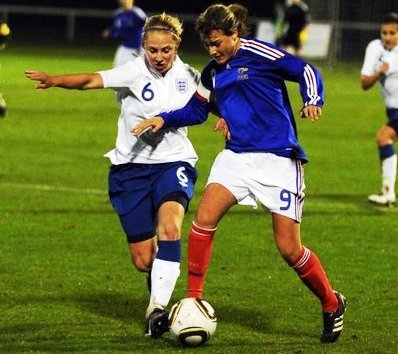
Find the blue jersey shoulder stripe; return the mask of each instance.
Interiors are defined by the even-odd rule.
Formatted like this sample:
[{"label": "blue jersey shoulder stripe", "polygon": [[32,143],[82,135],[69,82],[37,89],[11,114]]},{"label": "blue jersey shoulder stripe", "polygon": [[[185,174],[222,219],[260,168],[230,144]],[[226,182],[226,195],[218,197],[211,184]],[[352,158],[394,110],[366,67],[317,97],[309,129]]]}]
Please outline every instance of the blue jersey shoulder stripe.
[{"label": "blue jersey shoulder stripe", "polygon": [[266,44],[267,43],[256,41],[258,40],[249,40],[242,38],[241,39],[241,49],[249,51],[274,61],[281,58],[285,56],[285,54],[281,51]]}]

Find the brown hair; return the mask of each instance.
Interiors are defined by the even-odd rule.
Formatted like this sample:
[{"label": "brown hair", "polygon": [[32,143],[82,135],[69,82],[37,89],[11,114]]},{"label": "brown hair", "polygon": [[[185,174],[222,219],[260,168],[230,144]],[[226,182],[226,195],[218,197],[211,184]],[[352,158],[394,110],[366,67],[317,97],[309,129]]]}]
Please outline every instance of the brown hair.
[{"label": "brown hair", "polygon": [[389,13],[387,13],[383,18],[381,23],[383,24],[387,24],[394,23],[398,25],[398,14],[393,12]]},{"label": "brown hair", "polygon": [[248,18],[248,12],[247,8],[239,4],[235,3],[228,6],[221,4],[215,4],[208,7],[204,12],[200,14],[195,24],[195,29],[198,31],[202,38],[209,35],[212,30],[221,30],[227,35],[231,35],[234,30],[238,30],[239,36],[246,36],[249,34],[249,30],[247,22]]}]

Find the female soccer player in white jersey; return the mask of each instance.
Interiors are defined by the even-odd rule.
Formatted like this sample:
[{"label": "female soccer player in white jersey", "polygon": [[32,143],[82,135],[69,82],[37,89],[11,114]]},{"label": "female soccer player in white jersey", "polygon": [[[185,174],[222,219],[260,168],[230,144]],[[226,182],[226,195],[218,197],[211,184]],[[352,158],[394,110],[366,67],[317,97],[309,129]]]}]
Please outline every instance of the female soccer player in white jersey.
[{"label": "female soccer player in white jersey", "polygon": [[382,18],[380,33],[381,38],[373,40],[368,44],[361,72],[361,83],[363,90],[368,90],[378,81],[381,86],[381,90],[384,97],[388,122],[380,128],[377,134],[377,143],[379,150],[379,156],[381,161],[382,181],[381,193],[377,194],[371,194],[368,198],[369,201],[380,205],[389,205],[395,202],[396,198],[395,191],[395,187],[397,168],[397,156],[392,144],[397,140],[398,134],[398,13],[389,13]]},{"label": "female soccer player in white jersey", "polygon": [[150,302],[146,312],[146,336],[158,337],[168,330],[168,317],[164,309],[168,304],[180,272],[180,257],[181,253],[180,238],[184,214],[193,195],[196,176],[195,164],[198,156],[187,136],[187,129],[171,127],[154,136],[149,134],[138,138],[131,136],[130,131],[136,124],[165,110],[171,110],[183,107],[195,93],[200,76],[198,72],[180,60],[177,51],[181,40],[182,26],[178,19],[164,13],[147,18],[144,28],[143,42],[144,52],[141,56],[119,67],[109,70],[86,74],[70,74],[50,76],[40,71],[26,71],[26,77],[40,82],[35,86],[39,89],[55,87],[84,90],[106,88],[111,88],[119,93],[121,111],[118,122],[118,131],[115,148],[106,154],[112,164],[109,176],[109,192],[111,203],[118,214],[127,238],[133,263],[138,270],[144,272],[151,272],[151,287]]},{"label": "female soccer player in white jersey", "polygon": [[222,217],[235,203],[253,205],[258,201],[272,213],[274,238],[280,254],[321,302],[324,326],[321,336],[321,342],[335,342],[342,331],[346,302],[344,296],[333,290],[317,255],[301,243],[300,231],[301,211],[304,198],[304,183],[302,163],[306,162],[306,156],[298,141],[295,123],[284,80],[298,82],[304,105],[300,113],[300,117],[309,117],[313,122],[319,119],[323,102],[323,82],[317,70],[300,59],[268,43],[246,37],[245,19],[239,6],[226,6],[217,4],[209,7],[197,18],[196,27],[208,52],[213,58],[203,70],[197,92],[185,108],[173,112],[163,113],[138,125],[133,131],[135,135],[150,125],[156,133],[162,126],[166,128],[198,124],[207,118],[209,110],[209,98],[214,95],[218,110],[229,126],[231,137],[227,142],[226,147],[217,157],[212,167],[207,185],[189,235],[188,254],[188,297],[202,297],[205,275],[212,251],[214,234]]}]

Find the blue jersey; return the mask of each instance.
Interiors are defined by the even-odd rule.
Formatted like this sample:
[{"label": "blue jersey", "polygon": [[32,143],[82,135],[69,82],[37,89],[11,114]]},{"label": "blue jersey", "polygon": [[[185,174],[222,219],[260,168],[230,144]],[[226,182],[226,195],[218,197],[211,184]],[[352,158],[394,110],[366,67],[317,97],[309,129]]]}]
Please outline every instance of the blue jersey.
[{"label": "blue jersey", "polygon": [[129,11],[125,11],[121,10],[117,11],[110,34],[110,37],[114,39],[121,39],[123,46],[136,49],[141,47],[142,37],[142,29],[145,22],[147,16],[141,8],[135,6]]},{"label": "blue jersey", "polygon": [[200,84],[196,93],[184,108],[171,112],[160,114],[165,122],[165,126],[181,127],[190,125],[199,124],[206,120],[213,104],[228,124],[231,134],[231,140],[226,142],[226,148],[238,153],[243,152],[269,152],[277,155],[306,161],[306,156],[298,141],[296,125],[287,90],[284,80],[298,82],[304,106],[311,105],[323,106],[323,83],[319,72],[309,64],[269,43],[263,42],[256,39],[247,39],[241,38],[241,45],[236,54],[225,64],[218,64],[212,59],[202,72]]}]

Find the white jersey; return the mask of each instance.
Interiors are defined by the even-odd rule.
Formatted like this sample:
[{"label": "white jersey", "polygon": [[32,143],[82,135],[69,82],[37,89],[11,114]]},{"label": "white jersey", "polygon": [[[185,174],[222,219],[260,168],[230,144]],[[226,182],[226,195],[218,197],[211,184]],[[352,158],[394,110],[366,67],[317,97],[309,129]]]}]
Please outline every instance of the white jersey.
[{"label": "white jersey", "polygon": [[361,75],[370,76],[380,69],[383,62],[389,63],[389,69],[386,73],[385,77],[379,80],[382,92],[387,108],[398,108],[398,46],[396,46],[391,50],[385,49],[380,39],[377,39],[370,42],[367,47],[363,64],[361,71]]},{"label": "white jersey", "polygon": [[160,142],[156,142],[159,137],[149,144],[132,135],[131,129],[146,118],[154,117],[160,113],[178,109],[184,107],[196,90],[201,75],[188,65],[184,63],[177,57],[171,69],[163,76],[147,66],[144,54],[134,60],[116,68],[99,72],[103,80],[104,87],[114,89],[118,94],[121,111],[118,121],[118,131],[115,148],[104,155],[109,158],[112,164],[116,165],[129,163],[155,164],[179,161],[185,161],[194,166],[198,158],[196,153],[187,135],[187,128],[170,128],[162,129]]}]

